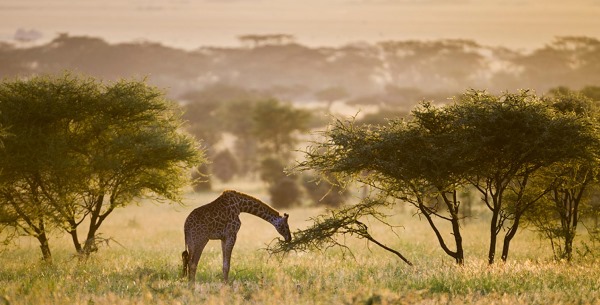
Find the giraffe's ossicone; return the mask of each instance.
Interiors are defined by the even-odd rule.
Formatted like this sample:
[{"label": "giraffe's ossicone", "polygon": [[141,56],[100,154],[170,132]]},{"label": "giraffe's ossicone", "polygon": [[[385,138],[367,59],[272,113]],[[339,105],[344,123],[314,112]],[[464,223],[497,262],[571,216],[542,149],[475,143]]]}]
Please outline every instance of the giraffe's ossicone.
[{"label": "giraffe's ossicone", "polygon": [[288,223],[288,214],[282,214],[265,203],[249,195],[235,191],[229,190],[224,192],[212,202],[194,209],[186,219],[184,226],[185,243],[186,249],[182,254],[183,266],[183,276],[187,276],[191,285],[194,281],[198,263],[204,248],[209,240],[221,240],[223,260],[223,281],[228,281],[231,255],[241,224],[239,217],[240,212],[250,213],[272,224],[288,243],[292,239]]}]

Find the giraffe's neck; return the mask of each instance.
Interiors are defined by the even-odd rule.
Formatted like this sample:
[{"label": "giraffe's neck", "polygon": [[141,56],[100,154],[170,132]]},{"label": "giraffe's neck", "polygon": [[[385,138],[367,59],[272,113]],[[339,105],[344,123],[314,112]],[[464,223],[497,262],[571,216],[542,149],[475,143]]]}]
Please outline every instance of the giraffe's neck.
[{"label": "giraffe's neck", "polygon": [[256,216],[263,219],[271,224],[275,224],[275,222],[280,216],[279,212],[274,209],[265,203],[259,200],[248,195],[236,193],[238,199],[237,202],[240,212],[248,213]]}]

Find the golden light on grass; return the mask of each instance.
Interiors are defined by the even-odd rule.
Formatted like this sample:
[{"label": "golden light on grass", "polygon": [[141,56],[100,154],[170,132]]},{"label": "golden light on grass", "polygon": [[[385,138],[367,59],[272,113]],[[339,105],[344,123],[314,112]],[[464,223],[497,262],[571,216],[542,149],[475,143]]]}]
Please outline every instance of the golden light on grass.
[{"label": "golden light on grass", "polygon": [[[147,203],[126,208],[107,223],[103,231],[104,237],[112,237],[122,245],[110,243],[84,263],[75,258],[68,240],[54,242],[55,260],[53,266],[40,262],[37,246],[22,239],[17,246],[2,253],[0,257],[0,295],[11,304],[277,304],[283,300],[286,304],[387,304],[410,303],[502,304],[595,303],[600,302],[600,267],[592,259],[570,264],[552,261],[551,249],[532,232],[524,230],[515,242],[514,256],[505,264],[488,265],[485,259],[486,243],[485,234],[486,222],[480,219],[465,224],[466,260],[464,267],[458,266],[442,254],[426,224],[411,216],[410,211],[398,211],[392,220],[405,227],[397,230],[398,237],[373,224],[372,232],[388,244],[402,250],[415,265],[411,268],[391,254],[362,240],[348,239],[347,244],[353,252],[354,258],[335,249],[325,252],[291,253],[281,258],[268,255],[265,246],[278,235],[271,226],[254,217],[243,217],[237,245],[234,249],[229,285],[221,282],[220,242],[210,242],[200,262],[196,286],[189,290],[186,280],[180,279],[180,253],[183,248],[183,221],[190,210],[214,197],[215,193],[189,195],[185,207]],[[289,209],[291,227],[295,229],[309,226],[308,218],[324,211],[320,209]]]}]

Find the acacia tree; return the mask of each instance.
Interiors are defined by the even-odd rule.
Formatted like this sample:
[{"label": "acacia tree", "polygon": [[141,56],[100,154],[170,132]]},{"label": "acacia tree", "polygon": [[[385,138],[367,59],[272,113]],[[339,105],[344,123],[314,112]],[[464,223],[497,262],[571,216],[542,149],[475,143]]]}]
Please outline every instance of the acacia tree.
[{"label": "acacia tree", "polygon": [[[44,260],[51,260],[48,234],[59,225],[65,224],[60,219],[59,211],[51,209],[51,201],[63,203],[67,206],[73,206],[74,196],[67,196],[76,185],[65,181],[78,181],[82,178],[79,171],[73,170],[82,166],[81,158],[76,158],[73,150],[68,146],[75,148],[76,139],[65,136],[67,132],[83,122],[85,109],[83,102],[97,99],[98,93],[94,85],[88,81],[81,81],[65,78],[56,82],[47,78],[34,78],[27,81],[5,81],[0,86],[0,111],[1,125],[8,126],[11,136],[5,139],[0,158],[0,192],[2,207],[6,214],[12,215],[12,222],[8,224],[17,228],[23,234],[35,237],[39,241]],[[80,209],[64,212],[67,213],[82,213]],[[52,195],[48,189],[54,190]]]},{"label": "acacia tree", "polygon": [[[443,250],[459,264],[465,260],[460,229],[460,207],[459,192],[474,186],[491,212],[488,260],[490,264],[494,262],[497,238],[502,229],[506,229],[501,258],[506,261],[512,239],[517,232],[524,213],[535,205],[551,189],[553,181],[541,186],[530,182],[542,173],[541,169],[572,160],[583,155],[592,139],[593,128],[574,117],[555,112],[537,97],[525,91],[514,94],[491,95],[485,92],[470,90],[455,100],[454,104],[438,107],[425,103],[412,112],[413,119],[409,121],[392,120],[388,125],[357,127],[350,123],[337,121],[324,135],[324,140],[317,143],[306,152],[306,159],[297,167],[301,170],[313,169],[323,173],[334,174],[343,181],[358,181],[379,189],[383,195],[381,201],[388,197],[396,199],[387,203],[406,202],[412,204],[427,220]],[[452,229],[453,247],[443,237],[436,221],[448,221]]]},{"label": "acacia tree", "polygon": [[[306,161],[300,163],[297,169],[304,170],[314,169],[324,174],[331,173],[342,181],[358,181],[380,190],[383,197],[375,200],[381,202],[386,196],[398,199],[392,202],[407,202],[416,207],[418,212],[425,217],[435,234],[442,249],[459,264],[463,264],[464,256],[460,226],[458,190],[465,182],[462,173],[467,168],[458,156],[459,150],[450,149],[457,141],[449,126],[450,118],[444,110],[435,108],[431,104],[425,103],[413,111],[413,120],[409,122],[401,120],[392,120],[389,124],[381,126],[356,126],[351,122],[337,121],[325,135],[326,141],[315,144],[306,154]],[[450,223],[453,238],[451,247],[440,231],[440,221],[446,221]]]},{"label": "acacia tree", "polygon": [[[90,78],[80,78],[67,74],[59,77],[37,77],[27,80],[5,81],[0,87],[0,117],[11,133],[2,150],[0,178],[2,185],[0,192],[3,207],[17,216],[17,225],[23,233],[38,238],[44,259],[49,260],[51,256],[47,235],[50,229],[59,228],[71,235],[76,252],[86,254],[95,251],[100,226],[115,209],[126,206],[141,197],[164,198],[177,201],[180,187],[187,183],[188,168],[204,160],[194,140],[177,129],[182,125],[175,107],[164,99],[162,92],[139,81],[121,81],[111,84],[105,84]],[[82,241],[77,231],[85,222],[89,227]]]},{"label": "acacia tree", "polygon": [[[590,199],[590,192],[598,177],[598,158],[600,140],[597,133],[593,133],[595,139],[589,142],[587,152],[579,158],[560,163],[547,169],[544,176],[537,183],[546,183],[550,179],[555,180],[550,189],[539,205],[526,215],[527,219],[535,225],[543,236],[549,239],[555,254],[556,259],[572,260],[573,243],[576,236],[578,224],[585,208]],[[582,121],[586,121],[592,126],[598,126],[598,110],[595,103],[586,96],[567,90],[561,91],[554,91],[547,101],[550,107],[563,114],[573,116]]]},{"label": "acacia tree", "polygon": [[539,98],[527,91],[512,94],[508,93],[497,96],[484,92],[471,90],[459,97],[457,102],[449,109],[457,119],[460,126],[461,138],[478,148],[470,152],[464,152],[473,165],[468,176],[469,181],[479,192],[485,204],[491,210],[490,233],[488,261],[491,265],[495,259],[497,238],[501,231],[505,228],[501,258],[505,261],[508,256],[510,243],[518,231],[523,215],[552,189],[553,180],[541,186],[530,182],[542,173],[541,169],[577,158],[585,154],[588,144],[593,142],[592,130],[589,125],[573,117],[555,112]]}]

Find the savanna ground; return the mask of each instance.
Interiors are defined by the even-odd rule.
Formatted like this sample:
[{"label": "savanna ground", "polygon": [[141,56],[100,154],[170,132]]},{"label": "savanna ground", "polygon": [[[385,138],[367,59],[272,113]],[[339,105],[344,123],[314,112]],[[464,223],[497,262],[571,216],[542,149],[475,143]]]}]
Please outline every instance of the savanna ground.
[{"label": "savanna ground", "polygon": [[[52,240],[53,264],[41,263],[39,249],[34,239],[24,238],[0,254],[0,304],[600,304],[600,265],[591,258],[574,263],[554,262],[548,242],[540,240],[536,233],[526,230],[521,231],[513,242],[508,262],[487,266],[487,214],[483,213],[464,225],[466,264],[460,267],[443,254],[425,221],[412,216],[411,210],[396,210],[393,223],[404,226],[395,230],[397,235],[390,233],[387,228],[370,223],[373,236],[402,253],[415,264],[411,268],[392,254],[360,240],[346,239],[353,255],[334,249],[321,253],[292,253],[284,257],[269,256],[265,248],[278,234],[271,225],[251,215],[242,215],[242,225],[233,255],[229,284],[222,284],[220,241],[210,241],[201,258],[195,287],[190,289],[180,277],[181,268],[180,255],[184,248],[182,227],[185,218],[192,209],[217,197],[220,191],[207,193],[186,195],[185,205],[159,205],[147,202],[118,211],[109,217],[102,230],[104,238],[115,238],[84,262],[79,262],[67,237],[54,236]],[[324,211],[318,208],[297,208],[289,210],[291,230],[309,226],[308,218]],[[240,190],[267,199],[260,186],[244,185]]]}]

